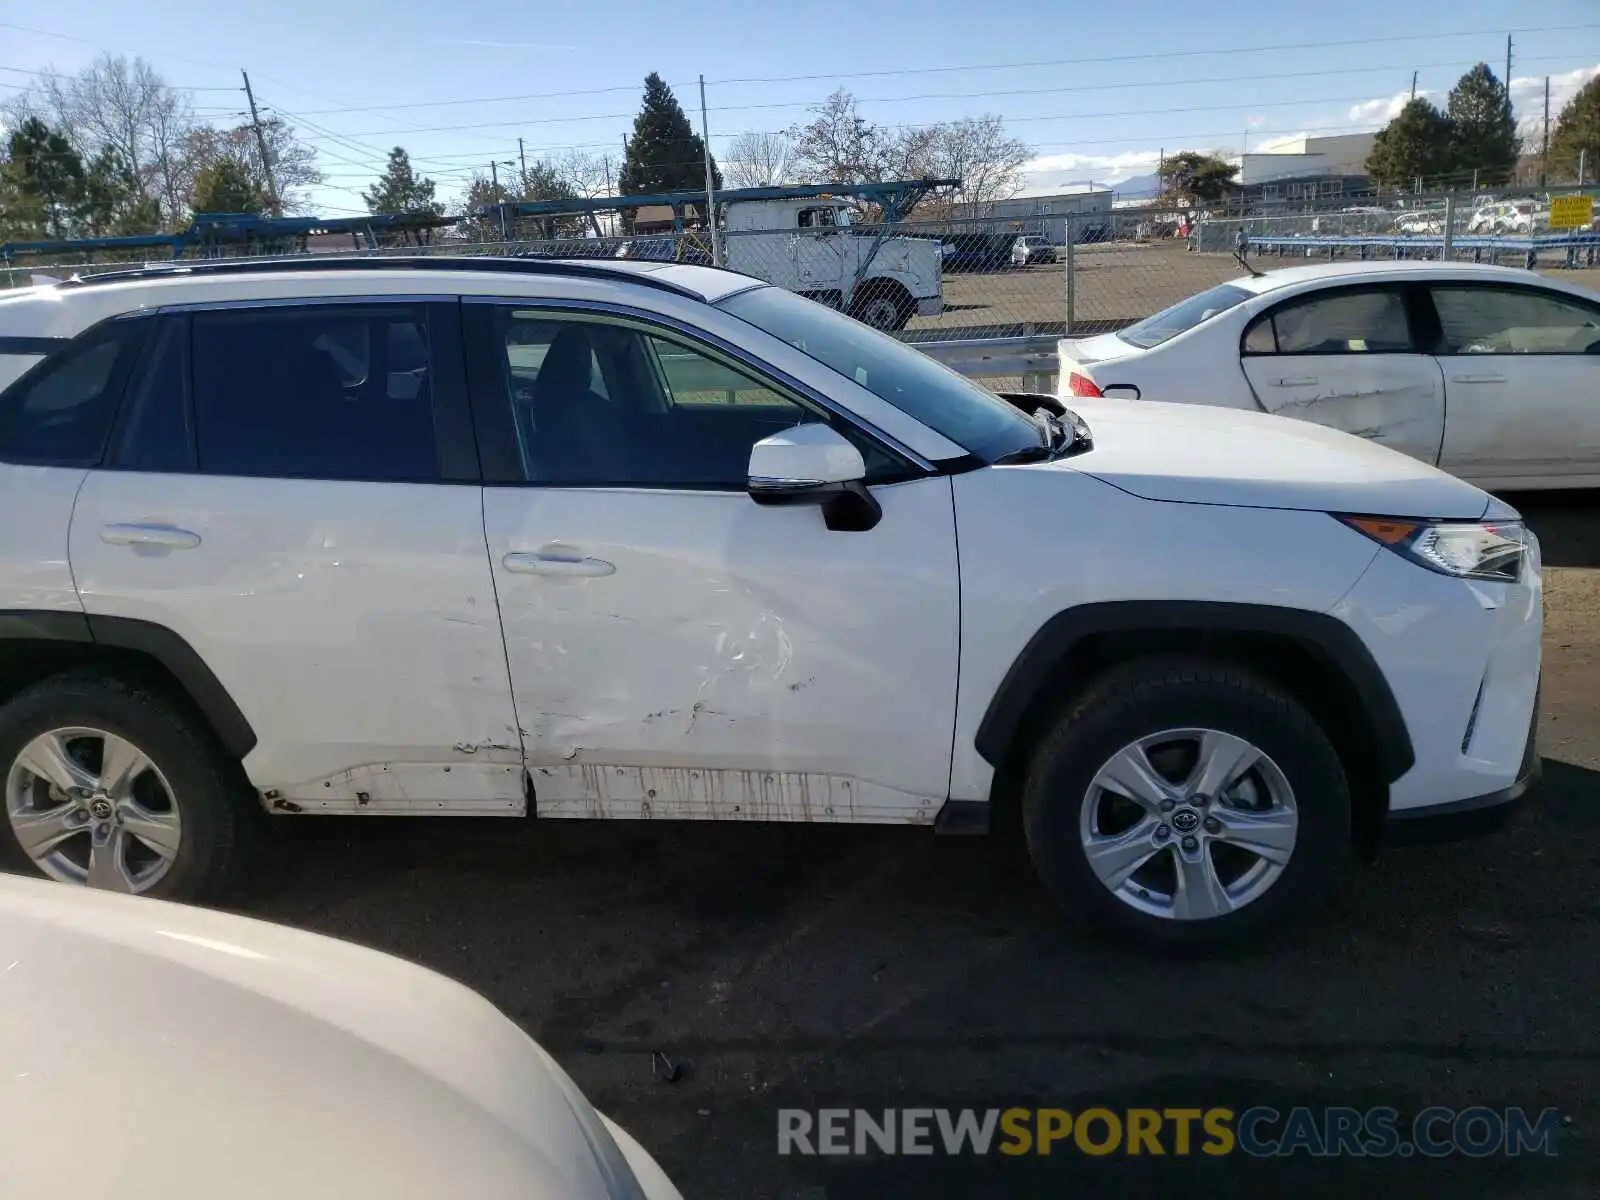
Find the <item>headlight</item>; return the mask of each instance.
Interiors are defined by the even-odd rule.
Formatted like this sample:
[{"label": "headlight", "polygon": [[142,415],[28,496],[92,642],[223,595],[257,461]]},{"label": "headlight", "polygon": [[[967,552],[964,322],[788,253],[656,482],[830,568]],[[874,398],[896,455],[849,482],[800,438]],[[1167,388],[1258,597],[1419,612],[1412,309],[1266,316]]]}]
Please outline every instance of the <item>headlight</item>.
[{"label": "headlight", "polygon": [[1459,578],[1514,582],[1520,579],[1527,550],[1527,533],[1521,520],[1511,519],[1474,522],[1432,521],[1364,516],[1337,515],[1339,521],[1426,569]]}]

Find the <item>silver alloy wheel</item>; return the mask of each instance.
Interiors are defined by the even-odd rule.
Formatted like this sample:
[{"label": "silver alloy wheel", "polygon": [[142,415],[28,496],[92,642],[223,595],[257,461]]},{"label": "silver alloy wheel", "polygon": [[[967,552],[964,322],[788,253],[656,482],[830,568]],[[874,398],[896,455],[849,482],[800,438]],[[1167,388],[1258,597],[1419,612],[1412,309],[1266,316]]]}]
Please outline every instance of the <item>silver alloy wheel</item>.
[{"label": "silver alloy wheel", "polygon": [[1165,730],[1136,740],[1112,756],[1097,772],[1082,801],[1080,834],[1085,855],[1096,876],[1120,901],[1141,912],[1170,920],[1205,920],[1224,916],[1259,898],[1275,884],[1292,857],[1299,827],[1294,791],[1280,768],[1260,748],[1234,735],[1201,727]]},{"label": "silver alloy wheel", "polygon": [[148,755],[127,739],[103,730],[86,727],[65,727],[42,733],[26,744],[10,766],[6,782],[6,808],[11,830],[22,849],[43,873],[59,881],[131,893],[146,892],[169,873],[183,839],[181,816],[170,785]]}]

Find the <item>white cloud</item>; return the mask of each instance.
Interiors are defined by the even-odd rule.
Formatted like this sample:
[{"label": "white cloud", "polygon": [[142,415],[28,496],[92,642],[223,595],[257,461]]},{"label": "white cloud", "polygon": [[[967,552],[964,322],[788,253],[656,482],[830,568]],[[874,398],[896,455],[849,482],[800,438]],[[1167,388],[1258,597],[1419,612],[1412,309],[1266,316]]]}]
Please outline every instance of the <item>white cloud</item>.
[{"label": "white cloud", "polygon": [[[1520,130],[1525,134],[1538,131],[1542,127],[1544,88],[1544,77],[1513,77],[1510,87],[1513,108]],[[1375,130],[1396,117],[1410,98],[1410,91],[1360,102],[1347,110],[1347,119],[1354,126]],[[1550,114],[1553,123],[1564,105],[1588,82],[1600,75],[1600,64],[1550,76]],[[1418,96],[1430,98],[1441,107],[1446,101],[1446,93],[1418,91]]]},{"label": "white cloud", "polygon": [[1155,151],[1127,151],[1114,154],[1089,154],[1059,153],[1040,156],[1024,164],[1025,185],[1028,190],[1086,182],[1109,184],[1118,182],[1136,175],[1152,173],[1158,165],[1160,155]]}]

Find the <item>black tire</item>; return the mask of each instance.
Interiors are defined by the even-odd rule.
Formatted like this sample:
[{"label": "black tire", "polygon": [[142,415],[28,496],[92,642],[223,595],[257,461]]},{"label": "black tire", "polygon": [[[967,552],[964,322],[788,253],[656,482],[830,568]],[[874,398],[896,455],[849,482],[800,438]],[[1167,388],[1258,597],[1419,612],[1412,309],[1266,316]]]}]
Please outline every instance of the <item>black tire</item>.
[{"label": "black tire", "polygon": [[[264,821],[239,764],[229,759],[199,718],[160,692],[103,671],[79,670],[48,678],[23,690],[0,709],[0,789],[5,788],[11,769],[21,751],[33,738],[54,728],[77,726],[103,730],[128,740],[147,755],[168,784],[183,825],[177,851],[166,874],[141,895],[188,901],[213,901],[225,896],[241,876]],[[9,862],[32,874],[44,874],[18,844],[9,818],[0,813],[0,850]]]},{"label": "black tire", "polygon": [[[865,324],[885,332],[896,332],[904,329],[915,312],[915,303],[902,285],[893,281],[868,283],[853,301],[851,315]],[[873,319],[880,311],[887,319]]]},{"label": "black tire", "polygon": [[[1091,933],[1163,948],[1234,948],[1262,943],[1319,910],[1343,882],[1352,844],[1350,795],[1341,760],[1324,731],[1302,705],[1272,683],[1251,672],[1226,663],[1196,658],[1147,658],[1113,668],[1073,700],[1034,752],[1023,790],[1023,820],[1028,849],[1041,880],[1073,920]],[[1246,739],[1272,759],[1293,790],[1298,822],[1294,847],[1277,880],[1262,894],[1221,917],[1186,921],[1145,912],[1122,900],[1093,872],[1080,835],[1080,819],[1092,780],[1113,755],[1142,737],[1183,727],[1211,729]]]}]

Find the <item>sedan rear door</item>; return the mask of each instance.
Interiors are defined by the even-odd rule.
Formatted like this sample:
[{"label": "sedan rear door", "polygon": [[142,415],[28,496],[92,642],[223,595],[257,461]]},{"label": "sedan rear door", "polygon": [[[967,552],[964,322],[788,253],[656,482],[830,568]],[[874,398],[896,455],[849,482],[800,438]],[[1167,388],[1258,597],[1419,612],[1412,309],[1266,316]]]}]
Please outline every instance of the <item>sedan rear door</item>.
[{"label": "sedan rear door", "polygon": [[1268,309],[1249,324],[1241,343],[1241,365],[1262,411],[1330,426],[1383,444],[1429,463],[1437,463],[1445,427],[1445,391],[1440,366],[1432,355],[1422,352],[1416,333],[1417,299],[1410,289],[1396,284],[1370,284],[1326,288],[1296,295]]},{"label": "sedan rear door", "polygon": [[1494,488],[1592,487],[1600,475],[1600,306],[1570,294],[1530,285],[1437,284],[1428,289],[1438,321],[1438,349],[1444,375],[1449,413],[1440,466],[1483,486]]}]

